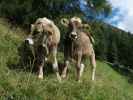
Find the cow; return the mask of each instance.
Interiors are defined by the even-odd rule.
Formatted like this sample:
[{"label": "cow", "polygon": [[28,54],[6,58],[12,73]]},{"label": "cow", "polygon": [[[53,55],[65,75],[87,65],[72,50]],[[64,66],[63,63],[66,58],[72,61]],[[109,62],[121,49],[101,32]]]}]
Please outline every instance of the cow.
[{"label": "cow", "polygon": [[69,19],[63,18],[61,20],[61,24],[62,24],[69,29],[68,30],[68,31],[65,36],[64,43],[64,58],[65,56],[64,62],[65,66],[62,72],[61,78],[66,78],[67,70],[69,65],[70,59],[74,59],[71,61],[74,61],[76,65],[77,73],[77,81],[80,81],[80,77],[81,77],[85,66],[82,62],[84,57],[87,56],[91,59],[90,60],[92,67],[92,75],[91,79],[94,80],[95,78],[96,65],[95,54],[93,47],[93,45],[92,45],[94,41],[94,40],[90,33],[89,32],[85,32],[83,29],[84,27],[88,27],[88,25],[87,24],[83,24],[81,19],[78,17],[73,17]]},{"label": "cow", "polygon": [[38,18],[33,25],[32,23],[31,26],[31,32],[28,37],[25,41],[26,41],[33,47],[34,55],[35,53],[36,62],[37,62],[36,66],[38,69],[38,77],[39,79],[43,79],[43,67],[48,57],[50,56],[50,60],[52,63],[53,68],[56,74],[58,80],[61,81],[61,78],[59,74],[58,63],[56,55],[57,57],[57,51],[58,45],[60,41],[60,31],[56,25],[55,25],[53,21],[45,17],[43,18]]}]

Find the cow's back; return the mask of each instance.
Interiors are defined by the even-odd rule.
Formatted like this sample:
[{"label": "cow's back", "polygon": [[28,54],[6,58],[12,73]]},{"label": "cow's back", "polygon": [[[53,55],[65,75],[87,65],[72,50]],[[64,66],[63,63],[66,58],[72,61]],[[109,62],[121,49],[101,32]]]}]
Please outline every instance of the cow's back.
[{"label": "cow's back", "polygon": [[55,25],[53,23],[53,31],[54,31],[52,35],[53,42],[57,44],[60,42],[60,32],[59,28]]}]

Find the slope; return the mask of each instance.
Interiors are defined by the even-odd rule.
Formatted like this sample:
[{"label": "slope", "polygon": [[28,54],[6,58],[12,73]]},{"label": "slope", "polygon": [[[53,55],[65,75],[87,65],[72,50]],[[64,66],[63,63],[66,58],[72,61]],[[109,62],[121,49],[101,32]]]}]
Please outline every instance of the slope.
[{"label": "slope", "polygon": [[[22,70],[18,68],[20,67],[18,64],[21,57],[19,54],[19,50],[18,49],[23,42],[24,37],[25,37],[24,33],[21,29],[17,28],[13,28],[9,27],[12,26],[4,20],[0,18],[0,99],[3,100],[133,100],[133,85],[129,83],[128,82],[127,78],[114,70],[107,64],[101,61],[97,60],[96,80],[93,83],[90,79],[91,73],[91,69],[88,62],[86,61],[85,60],[86,66],[84,74],[83,72],[82,82],[80,83],[76,82],[75,79],[75,69],[72,63],[70,68],[69,69],[69,76],[67,80],[63,80],[60,84],[56,79],[55,74],[51,72],[49,74],[46,70],[46,74],[44,80],[39,80],[36,76],[36,74],[26,70],[26,66],[20,66],[24,69]],[[58,56],[59,61],[62,62],[62,58],[63,58],[61,53],[59,53]]]}]

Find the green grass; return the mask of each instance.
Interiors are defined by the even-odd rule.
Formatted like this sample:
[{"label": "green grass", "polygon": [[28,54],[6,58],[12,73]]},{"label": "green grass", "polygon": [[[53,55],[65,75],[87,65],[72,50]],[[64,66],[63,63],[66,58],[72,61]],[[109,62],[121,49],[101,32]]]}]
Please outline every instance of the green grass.
[{"label": "green grass", "polygon": [[[20,58],[19,54],[18,49],[22,43],[24,38],[24,33],[22,30],[18,29],[13,29],[13,31],[10,27],[10,24],[9,24],[2,20],[4,19],[0,19],[0,99],[3,100],[133,100],[133,85],[129,83],[128,82],[127,77],[123,76],[119,73],[112,69],[109,65],[104,63],[101,61],[97,61],[96,79],[93,83],[91,80],[91,69],[88,62],[86,60],[86,66],[85,70],[83,74],[82,81],[83,82],[79,83],[75,80],[75,69],[72,65],[69,69],[69,75],[68,79],[64,80],[60,83],[58,82],[54,73],[50,73],[45,75],[43,80],[39,80],[36,75],[35,73],[31,73],[30,71],[23,70],[18,70],[19,66],[17,63],[18,63]],[[59,54],[58,58],[61,63],[62,61],[62,56],[63,55]],[[11,67],[15,68],[17,69],[11,69]]]}]

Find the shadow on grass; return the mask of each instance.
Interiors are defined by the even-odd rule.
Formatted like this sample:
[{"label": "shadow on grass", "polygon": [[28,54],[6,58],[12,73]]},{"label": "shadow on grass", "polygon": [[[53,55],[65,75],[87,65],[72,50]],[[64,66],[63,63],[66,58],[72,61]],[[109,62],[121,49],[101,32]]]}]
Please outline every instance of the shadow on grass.
[{"label": "shadow on grass", "polygon": [[[7,63],[7,67],[8,65],[9,69],[18,71],[18,72],[22,71],[24,72],[28,72],[37,73],[38,69],[36,66],[36,60],[32,53],[31,49],[29,48],[29,44],[28,46],[24,41],[18,48],[17,51],[18,49],[18,53],[19,59],[17,63],[14,63],[14,60],[13,62],[9,61]],[[45,62],[45,64],[43,68],[44,68],[43,71],[44,69],[44,73],[47,77],[48,74],[54,74],[52,66],[52,63],[50,62]],[[60,75],[62,71],[62,70],[64,66],[64,64],[60,62],[58,62],[59,69]]]},{"label": "shadow on grass", "polygon": [[130,69],[122,65],[115,63],[108,63],[113,69],[122,75],[126,77],[129,83],[133,84],[133,70]]}]

